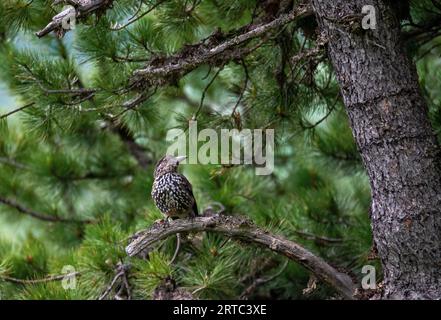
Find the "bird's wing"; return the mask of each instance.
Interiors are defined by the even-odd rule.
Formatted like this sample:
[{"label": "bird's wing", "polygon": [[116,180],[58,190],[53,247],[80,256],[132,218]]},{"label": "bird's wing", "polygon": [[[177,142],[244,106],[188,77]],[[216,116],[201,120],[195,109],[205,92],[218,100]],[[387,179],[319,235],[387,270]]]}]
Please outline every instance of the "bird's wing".
[{"label": "bird's wing", "polygon": [[[196,201],[194,197],[194,195],[193,197],[194,199],[194,201],[192,209],[194,215],[197,216],[198,216],[198,209]],[[193,192],[192,194],[193,195]]]},{"label": "bird's wing", "polygon": [[187,187],[186,188],[187,192],[188,191],[191,196],[193,200],[193,203],[192,210],[195,216],[198,216],[198,209],[195,197],[194,196],[191,183],[188,180],[184,175],[181,175]]}]

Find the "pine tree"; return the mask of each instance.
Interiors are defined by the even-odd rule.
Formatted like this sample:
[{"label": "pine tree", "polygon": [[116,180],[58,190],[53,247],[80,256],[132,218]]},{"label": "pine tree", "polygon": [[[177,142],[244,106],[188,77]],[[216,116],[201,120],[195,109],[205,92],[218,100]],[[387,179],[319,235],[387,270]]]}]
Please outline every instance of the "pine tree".
[{"label": "pine tree", "polygon": [[[166,140],[167,131],[174,128],[188,129],[191,120],[197,120],[199,129],[276,129],[275,171],[270,176],[257,176],[253,165],[184,165],[182,169],[190,181],[200,210],[221,212],[221,216],[246,216],[259,228],[299,244],[351,278],[358,287],[361,282],[363,265],[376,266],[378,285],[383,281],[382,266],[374,245],[370,223],[370,180],[353,136],[341,92],[340,74],[334,72],[336,56],[328,57],[330,39],[323,31],[335,18],[315,19],[321,1],[310,1],[210,0],[102,0],[92,5],[73,5],[76,21],[75,29],[66,31],[54,17],[73,1],[7,0],[0,2],[0,78],[16,101],[15,106],[0,101],[0,299],[194,299],[318,299],[342,298],[341,292],[297,263],[268,249],[212,232],[189,233],[183,240],[177,258],[170,264],[176,248],[176,237],[169,237],[140,255],[128,256],[126,247],[137,232],[150,227],[163,217],[150,198],[155,164],[165,153],[169,144]],[[428,104],[431,124],[439,138],[441,118],[439,63],[439,24],[441,5],[440,1],[410,1],[410,8],[399,8],[400,28],[407,52],[417,64],[422,93]],[[378,290],[358,290],[358,299],[382,293]],[[373,1],[386,13],[385,1]],[[357,36],[367,31],[350,29]],[[343,28],[347,28],[346,21],[336,21]]]}]

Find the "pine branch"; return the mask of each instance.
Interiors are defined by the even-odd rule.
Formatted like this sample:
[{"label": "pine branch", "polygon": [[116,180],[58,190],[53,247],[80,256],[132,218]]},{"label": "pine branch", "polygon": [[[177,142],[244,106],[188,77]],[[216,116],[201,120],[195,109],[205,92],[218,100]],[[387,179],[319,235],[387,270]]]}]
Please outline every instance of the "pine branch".
[{"label": "pine branch", "polygon": [[156,87],[150,94],[142,93],[130,100],[125,102],[123,105],[124,110],[113,117],[117,119],[123,115],[125,113],[136,108],[141,104],[146,101],[150,98],[156,93],[157,89]]},{"label": "pine branch", "polygon": [[0,120],[8,117],[14,114],[27,108],[32,107],[35,103],[36,102],[32,102],[20,107],[15,109],[9,112],[2,115],[0,115]]},{"label": "pine branch", "polygon": [[88,96],[92,94],[95,94],[97,90],[95,89],[80,88],[78,89],[48,89],[44,87],[39,83],[39,85],[41,89],[46,95],[53,94],[62,94],[81,95],[86,95]]},{"label": "pine branch", "polygon": [[299,236],[306,240],[309,240],[314,242],[318,245],[331,244],[342,244],[344,241],[344,239],[338,238],[332,238],[323,236],[319,236],[308,232],[297,230],[293,231]]},{"label": "pine branch", "polygon": [[255,48],[240,48],[238,47],[253,39],[264,35],[268,32],[309,14],[311,11],[310,5],[300,5],[287,14],[282,15],[268,23],[262,23],[255,25],[249,25],[241,28],[242,32],[230,38],[222,39],[226,36],[218,32],[201,42],[197,44],[185,47],[181,52],[166,58],[162,57],[153,59],[148,65],[141,69],[135,70],[132,82],[135,87],[138,83],[139,86],[146,82],[150,84],[162,84],[174,81],[189,72],[204,64],[215,65],[220,66],[228,62],[240,60],[245,56],[252,52]]},{"label": "pine branch", "polygon": [[65,31],[62,27],[63,21],[70,15],[72,15],[73,10],[75,10],[74,14],[77,19],[81,19],[85,18],[89,16],[93,13],[98,13],[104,11],[112,5],[113,0],[83,0],[85,1],[72,2],[76,4],[76,8],[72,9],[72,8],[67,9],[53,17],[51,22],[44,28],[36,33],[37,37],[41,38],[53,31],[62,31],[58,34],[63,35]]},{"label": "pine branch", "polygon": [[[72,95],[72,97],[82,97],[79,102],[73,103],[65,103],[65,105],[75,105],[84,101],[92,99],[99,90],[91,88],[85,88],[80,80],[79,81],[80,88],[49,89],[44,86],[40,80],[26,63],[19,63],[19,65],[23,67],[31,77],[37,84],[41,90],[45,95]],[[35,101],[23,107],[16,110],[18,111],[31,106],[35,104]],[[79,75],[77,73],[76,75],[79,80]],[[66,57],[63,59],[67,59]]]},{"label": "pine branch", "polygon": [[317,39],[316,44],[316,46],[305,50],[300,51],[299,53],[290,58],[290,60],[291,64],[296,65],[300,60],[307,59],[311,59],[317,56],[322,53],[323,49],[327,43],[328,41],[323,34]]},{"label": "pine branch", "polygon": [[103,300],[107,298],[112,291],[119,285],[119,289],[118,292],[115,292],[114,299],[119,300],[131,300],[131,289],[130,285],[128,281],[128,273],[131,267],[129,264],[125,264],[119,261],[116,268],[116,274],[110,283],[105,290],[100,296],[97,300]]},{"label": "pine branch", "polygon": [[28,215],[32,217],[43,221],[52,222],[75,223],[92,223],[92,221],[90,220],[86,220],[70,219],[64,218],[57,216],[53,216],[38,212],[28,208],[20,204],[13,200],[5,198],[2,196],[0,196],[0,203],[4,203],[3,204],[8,206],[14,208],[21,213]]},{"label": "pine branch", "polygon": [[441,14],[433,19],[429,20],[429,21],[422,25],[411,25],[415,28],[408,31],[404,31],[402,35],[404,41],[409,42],[415,42],[419,43],[426,41],[430,41],[439,35],[441,20]]},{"label": "pine branch", "polygon": [[66,278],[78,276],[82,273],[79,272],[74,272],[66,274],[49,276],[50,277],[39,279],[20,279],[8,276],[2,275],[0,275],[0,279],[4,280],[5,281],[17,284],[28,285],[32,285],[41,283],[45,283],[53,281],[60,281]]},{"label": "pine branch", "polygon": [[286,260],[282,267],[273,275],[266,277],[260,277],[256,279],[248,286],[246,288],[241,294],[240,297],[241,300],[246,300],[251,296],[253,292],[255,292],[257,288],[263,284],[264,284],[273,280],[282,274],[286,268],[288,264],[288,260]]},{"label": "pine branch", "polygon": [[204,104],[205,97],[207,92],[210,87],[214,82],[220,73],[223,69],[222,67],[218,69],[210,81],[205,87],[202,93],[199,106],[194,115],[193,118],[194,119],[196,120]]},{"label": "pine branch", "polygon": [[279,263],[276,259],[272,258],[267,258],[263,260],[259,259],[255,260],[253,265],[251,267],[251,272],[245,275],[241,278],[240,277],[239,282],[245,284],[259,277],[266,272],[271,270],[276,267]]},{"label": "pine branch", "polygon": [[241,63],[244,71],[245,77],[244,85],[243,86],[239,96],[232,110],[231,115],[233,117],[237,116],[236,115],[236,111],[240,104],[240,103],[242,100],[248,85],[249,79],[250,78],[247,66],[244,60],[242,59]]},{"label": "pine branch", "polygon": [[129,171],[120,174],[106,173],[88,172],[83,175],[69,177],[69,180],[75,181],[94,180],[107,180],[118,179],[128,175],[133,174]]},{"label": "pine branch", "polygon": [[29,170],[30,169],[27,165],[20,163],[15,160],[10,158],[0,157],[0,163],[13,167],[19,169],[25,170]]},{"label": "pine branch", "polygon": [[113,132],[119,136],[122,141],[126,146],[131,155],[135,158],[139,165],[142,169],[146,169],[150,164],[154,163],[153,159],[147,156],[146,152],[146,148],[137,143],[135,138],[131,132],[121,124],[114,121],[109,121],[108,123],[109,127]]},{"label": "pine branch", "polygon": [[160,5],[166,1],[167,0],[160,0],[155,4],[151,6],[148,10],[139,15],[137,14],[140,12],[143,2],[144,1],[140,1],[140,5],[138,8],[137,12],[130,18],[128,20],[125,24],[121,25],[116,25],[110,29],[113,31],[119,31],[125,28],[139,20],[148,14]]},{"label": "pine branch", "polygon": [[154,291],[152,296],[152,300],[198,300],[193,295],[193,294],[186,290],[182,288],[177,287],[175,280],[170,277],[166,277],[162,282]]},{"label": "pine branch", "polygon": [[203,232],[205,231],[219,233],[242,242],[260,245],[289,258],[297,262],[309,270],[321,280],[333,287],[347,299],[355,299],[354,295],[356,286],[349,276],[336,270],[322,259],[306,249],[294,242],[277,235],[274,235],[256,226],[248,218],[217,215],[211,216],[203,216],[190,219],[178,219],[166,225],[155,224],[150,228],[137,233],[126,248],[126,251],[129,256],[135,256],[152,245],[177,233],[192,232]]}]

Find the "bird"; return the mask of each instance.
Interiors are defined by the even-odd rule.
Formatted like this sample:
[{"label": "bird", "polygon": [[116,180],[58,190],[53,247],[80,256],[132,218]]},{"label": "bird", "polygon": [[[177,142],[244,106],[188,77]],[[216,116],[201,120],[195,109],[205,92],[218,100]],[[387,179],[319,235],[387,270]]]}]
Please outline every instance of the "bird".
[{"label": "bird", "polygon": [[165,221],[167,222],[171,219],[188,218],[195,218],[198,214],[198,210],[196,201],[193,192],[191,183],[187,179],[186,177],[178,172],[178,165],[187,158],[184,156],[175,157],[170,155],[166,155],[157,162],[154,172],[154,179],[151,194],[153,200],[156,206],[162,213],[165,217]]}]

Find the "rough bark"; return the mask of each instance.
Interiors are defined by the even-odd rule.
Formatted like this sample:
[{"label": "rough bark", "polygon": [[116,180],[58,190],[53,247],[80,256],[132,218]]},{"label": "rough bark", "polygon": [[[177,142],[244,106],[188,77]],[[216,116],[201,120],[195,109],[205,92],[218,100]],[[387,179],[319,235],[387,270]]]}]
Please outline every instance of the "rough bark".
[{"label": "rough bark", "polygon": [[347,275],[338,271],[326,262],[298,244],[294,242],[272,234],[255,226],[250,220],[242,217],[237,217],[217,215],[210,216],[202,216],[190,219],[177,219],[167,225],[155,224],[150,228],[135,234],[132,240],[126,248],[126,251],[129,256],[135,256],[152,247],[152,245],[178,233],[208,231],[222,234],[234,239],[249,243],[260,245],[285,256],[297,262],[309,270],[319,279],[333,287],[346,299],[355,299],[355,293],[356,287],[351,278]]},{"label": "rough bark", "polygon": [[[336,72],[354,136],[370,180],[372,198],[371,217],[374,238],[383,266],[385,290],[383,297],[401,299],[426,299],[441,298],[441,179],[440,149],[428,119],[427,106],[419,90],[416,68],[407,56],[401,43],[399,25],[392,8],[388,6],[389,1],[379,0],[313,0],[313,7],[321,28],[328,38],[328,54]],[[377,26],[376,30],[362,30],[354,24],[353,14],[361,15],[363,5],[372,5],[376,8]]]}]

